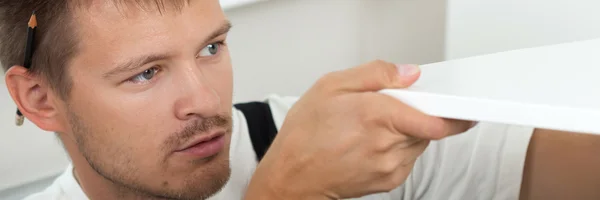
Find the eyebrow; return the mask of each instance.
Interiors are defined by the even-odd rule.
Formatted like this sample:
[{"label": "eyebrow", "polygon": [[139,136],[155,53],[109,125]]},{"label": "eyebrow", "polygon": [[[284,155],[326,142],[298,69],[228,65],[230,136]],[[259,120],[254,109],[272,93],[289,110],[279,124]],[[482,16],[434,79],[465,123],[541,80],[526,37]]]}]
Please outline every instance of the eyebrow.
[{"label": "eyebrow", "polygon": [[219,28],[211,33],[203,42],[203,44],[205,44],[209,42],[215,38],[216,38],[221,35],[228,33],[232,27],[232,25],[230,21],[226,20]]},{"label": "eyebrow", "polygon": [[[155,62],[155,61],[168,59],[171,56],[167,54],[147,54],[149,55],[144,55],[130,60],[126,62],[119,64],[113,69],[103,75],[103,77],[107,79],[113,76],[123,73],[135,71],[143,66],[148,63]],[[225,34],[229,32],[232,26],[230,22],[226,20],[221,26],[221,27],[212,32],[210,35],[203,40],[202,45],[204,45],[209,42],[215,38],[221,35]],[[203,46],[200,48],[204,48]]]}]

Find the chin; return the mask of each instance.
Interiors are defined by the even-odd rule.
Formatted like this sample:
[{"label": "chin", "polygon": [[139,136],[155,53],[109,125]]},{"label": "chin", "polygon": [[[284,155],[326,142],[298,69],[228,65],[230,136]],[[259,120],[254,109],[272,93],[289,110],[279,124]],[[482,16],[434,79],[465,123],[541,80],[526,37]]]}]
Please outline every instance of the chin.
[{"label": "chin", "polygon": [[[226,152],[222,152],[215,156],[202,162],[193,164],[194,169],[190,172],[177,174],[178,179],[173,179],[176,177],[171,177],[171,181],[163,182],[163,189],[169,190],[167,197],[178,197],[174,199],[206,199],[216,194],[221,191],[228,181],[231,174],[231,169],[230,171],[228,156],[224,156],[218,155]],[[171,185],[170,183],[176,183],[175,185]]]},{"label": "chin", "polygon": [[223,189],[229,179],[231,174],[231,170],[229,164],[228,156],[218,156],[213,158],[207,163],[203,166],[195,170],[192,174],[187,176],[186,179],[187,179],[184,183],[184,189],[191,193],[190,199],[205,199],[209,197],[214,195]]}]

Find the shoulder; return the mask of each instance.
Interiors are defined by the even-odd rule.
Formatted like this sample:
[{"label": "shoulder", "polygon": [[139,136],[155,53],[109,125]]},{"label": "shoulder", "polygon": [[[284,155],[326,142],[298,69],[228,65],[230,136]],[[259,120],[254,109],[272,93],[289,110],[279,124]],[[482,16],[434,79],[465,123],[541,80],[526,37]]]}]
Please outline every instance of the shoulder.
[{"label": "shoulder", "polygon": [[61,200],[65,199],[63,193],[62,195],[60,190],[51,190],[53,191],[44,190],[44,191],[27,196],[24,200]]},{"label": "shoulder", "polygon": [[[259,101],[251,102],[243,102],[235,104],[234,120],[238,120],[244,122],[241,124],[247,123],[248,119],[246,119],[246,116],[242,114],[244,111],[249,112],[258,112],[262,115],[264,111],[263,107],[268,108],[269,116],[270,114],[275,125],[277,130],[280,129],[286,116],[288,112],[295,103],[299,98],[294,96],[283,96],[272,94],[263,99]],[[240,106],[245,104],[246,110]],[[260,106],[262,108],[256,108]]]},{"label": "shoulder", "polygon": [[76,200],[84,200],[88,199],[78,184],[73,175],[73,169],[70,164],[65,171],[60,176],[56,178],[52,184],[42,191],[28,196],[23,200]]},{"label": "shoulder", "polygon": [[[243,102],[235,104],[232,112],[233,126],[230,150],[232,157],[249,157],[256,158],[256,161],[260,160],[265,153],[281,127],[288,111],[298,98],[296,97],[284,97],[277,95],[270,95],[263,100],[251,102]],[[253,153],[257,154],[254,156],[250,155]]]},{"label": "shoulder", "polygon": [[234,131],[239,134],[237,139],[235,133],[231,144],[238,140],[245,144],[251,144],[256,155],[257,160],[261,160],[266,153],[269,147],[275,138],[281,127],[289,110],[298,98],[294,97],[282,97],[278,95],[271,95],[261,101],[248,102],[238,103],[234,105]]},{"label": "shoulder", "polygon": [[62,189],[60,184],[57,181],[58,179],[48,187],[42,191],[37,193],[32,194],[24,198],[24,200],[64,200],[69,199],[71,198],[67,198],[67,194],[66,194],[64,189]]}]

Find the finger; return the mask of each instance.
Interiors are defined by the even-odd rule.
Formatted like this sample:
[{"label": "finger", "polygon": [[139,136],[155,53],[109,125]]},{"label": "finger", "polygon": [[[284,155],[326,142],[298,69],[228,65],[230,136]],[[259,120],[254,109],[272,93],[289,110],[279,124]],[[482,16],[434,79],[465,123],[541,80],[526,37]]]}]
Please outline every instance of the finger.
[{"label": "finger", "polygon": [[390,152],[394,152],[401,146],[407,148],[421,141],[421,140],[414,137],[403,134],[399,134],[390,130],[390,129],[384,126],[385,127],[369,128],[368,138],[364,142],[371,146],[369,147],[375,150],[374,153],[379,154],[387,154]]},{"label": "finger", "polygon": [[[401,165],[407,165],[414,161],[424,152],[430,141],[416,138],[404,135],[401,142],[397,142],[390,145],[389,146],[386,151],[382,152],[385,156],[384,157],[385,161],[391,165],[393,169],[397,169]],[[382,141],[377,143],[381,144],[390,144]],[[391,134],[393,135],[403,135],[401,134]],[[396,139],[400,137],[396,136]]]},{"label": "finger", "polygon": [[394,171],[383,181],[388,183],[391,190],[395,189],[404,183],[407,179],[412,171],[415,164],[417,160],[423,153],[431,141],[427,140],[420,140],[417,142],[412,144],[411,146],[405,147],[401,145],[398,145],[396,150],[394,155],[396,155],[390,159],[395,159],[396,163],[396,167]]},{"label": "finger", "polygon": [[402,155],[399,159],[398,167],[405,167],[410,165],[416,161],[423,153],[429,144],[431,140],[414,139],[416,140],[409,141],[407,144],[409,145],[403,144],[399,144],[396,146],[396,150],[398,153],[398,155]]},{"label": "finger", "polygon": [[397,110],[393,111],[392,118],[394,126],[398,131],[402,131],[409,135],[422,139],[435,140],[439,140],[447,137],[465,132],[472,126],[472,122],[468,121],[441,118],[427,115],[404,104],[400,104]]},{"label": "finger", "polygon": [[420,139],[431,140],[438,140],[453,135],[465,132],[472,127],[473,123],[469,121],[458,120],[441,118],[428,115],[407,105],[392,97],[384,94],[376,93],[370,93],[364,95],[373,95],[373,97],[365,98],[367,102],[363,103],[369,105],[366,112],[369,110],[380,112],[384,120],[387,120],[388,127],[395,132],[399,134],[406,134]]},{"label": "finger", "polygon": [[390,173],[382,173],[379,181],[374,187],[383,190],[380,192],[387,192],[392,190],[398,187],[404,183],[412,170],[418,157],[424,152],[430,141],[424,140],[420,140],[419,142],[415,143],[409,147],[397,148],[391,152],[385,155],[384,160],[379,162],[384,163],[384,167],[387,164],[391,164],[392,168],[388,169],[381,169],[386,171]]},{"label": "finger", "polygon": [[472,121],[460,120],[456,119],[440,118],[444,121],[445,125],[444,125],[449,131],[449,136],[458,134],[463,133],[476,126],[477,122]]},{"label": "finger", "polygon": [[418,66],[414,65],[398,65],[382,61],[373,61],[373,62],[357,67],[333,73],[328,77],[333,81],[329,84],[334,84],[341,90],[355,92],[378,91],[384,89],[394,89],[410,87],[420,76],[420,70]]}]

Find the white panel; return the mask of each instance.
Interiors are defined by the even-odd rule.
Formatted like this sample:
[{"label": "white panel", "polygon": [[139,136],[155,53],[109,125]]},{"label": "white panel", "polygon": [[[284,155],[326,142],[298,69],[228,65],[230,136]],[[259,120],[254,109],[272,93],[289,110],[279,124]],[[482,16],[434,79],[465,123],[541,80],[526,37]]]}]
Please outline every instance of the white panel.
[{"label": "white panel", "polygon": [[587,41],[519,50],[425,65],[423,67],[422,77],[412,88],[405,90],[390,90],[386,92],[421,110],[432,115],[450,118],[484,121],[577,132],[600,134],[600,93],[597,88],[600,84],[600,55],[600,39]]}]

